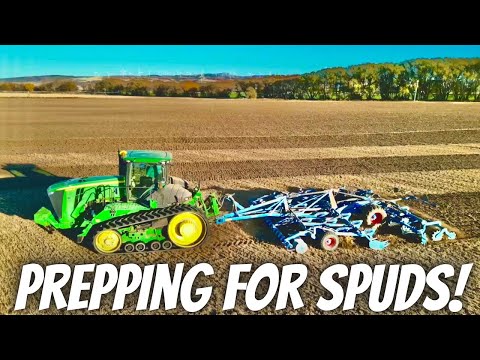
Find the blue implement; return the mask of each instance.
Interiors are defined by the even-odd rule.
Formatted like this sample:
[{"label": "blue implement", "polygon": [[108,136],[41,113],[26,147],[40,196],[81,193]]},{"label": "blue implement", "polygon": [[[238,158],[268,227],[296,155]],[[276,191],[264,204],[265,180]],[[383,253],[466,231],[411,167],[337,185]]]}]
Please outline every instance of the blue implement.
[{"label": "blue implement", "polygon": [[385,229],[400,229],[401,234],[406,237],[413,238],[420,243],[425,244],[429,241],[438,241],[445,237],[455,240],[456,234],[443,227],[440,221],[427,221],[414,214],[405,206],[401,207],[396,203],[400,200],[418,199],[411,196],[403,199],[387,200],[381,198],[370,190],[360,189],[353,191],[341,188],[337,189],[322,190],[310,189],[297,192],[276,192],[250,200],[250,206],[244,206],[237,202],[232,195],[226,195],[224,199],[230,201],[234,207],[232,211],[217,218],[215,223],[220,224],[230,221],[243,221],[253,219],[263,219],[281,243],[289,250],[294,250],[300,253],[306,252],[308,247],[305,241],[310,239],[320,241],[320,246],[326,250],[335,250],[338,245],[337,240],[339,236],[349,236],[358,241],[362,239],[371,249],[382,250],[389,246],[389,241],[381,241],[375,238],[376,231],[381,227]]}]

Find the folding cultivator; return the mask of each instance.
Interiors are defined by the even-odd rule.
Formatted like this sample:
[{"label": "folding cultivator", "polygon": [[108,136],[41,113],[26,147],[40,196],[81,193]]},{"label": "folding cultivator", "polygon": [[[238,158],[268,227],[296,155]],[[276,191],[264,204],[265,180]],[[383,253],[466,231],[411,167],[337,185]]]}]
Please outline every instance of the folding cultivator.
[{"label": "folding cultivator", "polygon": [[333,189],[321,191],[311,189],[294,193],[273,193],[250,201],[250,206],[244,207],[235,200],[232,195],[227,195],[225,199],[231,201],[234,208],[232,212],[217,218],[217,225],[230,221],[242,221],[252,219],[263,219],[287,249],[303,253],[307,251],[308,247],[304,240],[310,238],[314,240],[319,240],[319,244],[322,249],[331,251],[337,249],[339,242],[339,236],[350,236],[358,240],[362,239],[367,242],[370,248],[378,250],[386,248],[389,243],[375,239],[376,231],[381,228],[385,231],[401,233],[406,238],[425,244],[430,240],[439,242],[444,236],[455,240],[456,234],[443,227],[440,221],[427,221],[410,212],[407,206],[400,207],[396,202],[400,200],[416,199],[413,195],[402,199],[390,200],[383,199],[369,190],[357,190],[352,192],[345,189]]}]

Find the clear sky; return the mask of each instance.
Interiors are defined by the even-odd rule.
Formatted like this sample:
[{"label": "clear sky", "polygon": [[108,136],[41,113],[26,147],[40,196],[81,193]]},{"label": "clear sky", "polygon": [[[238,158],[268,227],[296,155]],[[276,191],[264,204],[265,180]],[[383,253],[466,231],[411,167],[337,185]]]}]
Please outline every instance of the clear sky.
[{"label": "clear sky", "polygon": [[367,45],[226,45],[117,45],[113,46],[105,45],[25,45],[19,46],[0,46],[0,78],[41,75],[96,75],[101,76],[129,74],[134,75],[163,74],[167,75],[227,72],[238,75],[273,74],[293,74],[311,72],[327,67],[346,66],[370,62],[396,62],[417,58],[454,57],[480,57],[480,45]]}]

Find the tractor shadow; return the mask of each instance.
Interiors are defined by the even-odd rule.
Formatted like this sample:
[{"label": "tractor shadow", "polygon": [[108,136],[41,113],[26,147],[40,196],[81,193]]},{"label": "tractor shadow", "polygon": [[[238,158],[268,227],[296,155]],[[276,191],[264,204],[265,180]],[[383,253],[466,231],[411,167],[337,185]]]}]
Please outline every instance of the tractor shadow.
[{"label": "tractor shadow", "polygon": [[50,173],[38,167],[34,164],[7,164],[0,166],[0,212],[9,215],[15,215],[29,220],[33,220],[33,214],[43,206],[48,208],[53,211],[46,191],[47,187],[56,182],[69,179],[65,177],[60,177]]}]

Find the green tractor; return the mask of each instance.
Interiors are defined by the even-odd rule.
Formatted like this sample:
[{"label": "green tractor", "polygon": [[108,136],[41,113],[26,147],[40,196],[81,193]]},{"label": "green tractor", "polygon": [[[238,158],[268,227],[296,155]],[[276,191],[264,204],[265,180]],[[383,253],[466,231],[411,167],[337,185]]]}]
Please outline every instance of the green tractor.
[{"label": "green tractor", "polygon": [[170,152],[133,150],[118,152],[119,168],[119,176],[99,176],[71,179],[53,184],[47,189],[49,197],[57,218],[44,206],[34,216],[34,221],[49,231],[77,229],[77,242],[84,242],[98,252],[105,254],[151,250],[155,251],[176,248],[192,248],[202,243],[208,235],[209,219],[219,214],[219,201],[213,193],[204,199],[199,187],[191,188],[187,181],[168,175],[172,157]]}]

